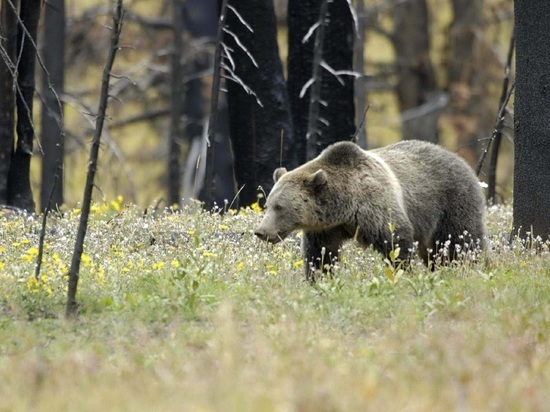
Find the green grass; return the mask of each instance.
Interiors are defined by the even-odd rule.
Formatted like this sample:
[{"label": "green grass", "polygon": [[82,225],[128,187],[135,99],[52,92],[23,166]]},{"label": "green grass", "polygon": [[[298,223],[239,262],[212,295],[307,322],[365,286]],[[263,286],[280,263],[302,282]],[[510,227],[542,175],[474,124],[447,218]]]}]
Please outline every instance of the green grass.
[{"label": "green grass", "polygon": [[505,240],[512,222],[509,207],[489,210],[490,230],[494,247],[489,268],[476,264],[443,268],[433,273],[418,265],[393,284],[386,277],[382,260],[377,255],[346,244],[334,278],[322,280],[312,287],[303,281],[298,237],[273,246],[262,243],[251,234],[261,215],[251,210],[224,216],[203,213],[196,204],[178,213],[149,213],[115,202],[95,206],[87,238],[78,295],[83,310],[76,322],[63,320],[67,271],[78,221],[78,210],[49,220],[42,276],[38,283],[32,279],[40,221],[36,218],[6,215],[0,219],[0,410],[77,410],[302,411],[395,410],[428,411],[469,410],[545,410],[550,404],[550,256],[547,243],[540,254],[516,242],[510,247]]}]

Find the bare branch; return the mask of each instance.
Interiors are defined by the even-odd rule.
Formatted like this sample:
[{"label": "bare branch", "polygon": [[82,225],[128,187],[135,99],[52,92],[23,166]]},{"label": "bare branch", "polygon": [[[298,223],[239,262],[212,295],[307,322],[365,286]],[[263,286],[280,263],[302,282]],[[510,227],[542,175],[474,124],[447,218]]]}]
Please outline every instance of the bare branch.
[{"label": "bare branch", "polygon": [[254,33],[253,29],[252,28],[238,12],[234,7],[228,4],[227,7],[230,10],[234,13],[242,24],[252,33]]},{"label": "bare branch", "polygon": [[228,0],[223,0],[220,11],[220,15],[216,39],[217,40],[214,58],[214,71],[212,83],[210,115],[208,126],[208,131],[206,136],[207,147],[206,174],[205,183],[209,189],[206,192],[206,199],[207,208],[211,206],[215,189],[214,172],[215,153],[214,136],[216,132],[218,115],[218,105],[220,85],[221,75],[222,45],[223,29],[225,25],[226,16],[227,12]]},{"label": "bare branch", "polygon": [[113,26],[110,47],[105,65],[103,71],[97,119],[88,165],[88,170],[84,192],[81,214],[69,274],[69,280],[66,309],[66,318],[73,318],[77,315],[79,306],[76,300],[76,295],[79,276],[79,271],[90,210],[92,194],[101,138],[108,102],[110,74],[112,69],[118,48],[124,13],[122,6],[122,0],[117,0],[113,17]]},{"label": "bare branch", "polygon": [[261,107],[263,107],[262,103],[255,92],[248,86],[247,86],[241,78],[235,74],[235,72],[228,67],[223,62],[219,65],[229,74],[227,75],[223,75],[221,76],[240,85],[247,94],[254,96],[256,100],[258,105]]},{"label": "bare branch", "polygon": [[242,43],[236,34],[225,27],[223,30],[226,33],[232,36],[236,43],[245,53],[249,58],[254,66],[257,68],[259,67],[256,61],[253,57],[252,55]]},{"label": "bare branch", "polygon": [[304,44],[308,42],[310,37],[312,36],[315,31],[320,25],[321,23],[318,21],[317,21],[309,28],[308,32],[307,32],[302,40],[303,45]]},{"label": "bare branch", "polygon": [[299,97],[302,98],[304,97],[305,93],[306,93],[308,88],[312,85],[315,80],[312,76],[306,83],[305,83],[300,92]]},{"label": "bare branch", "polygon": [[[499,151],[503,133],[503,129],[508,126],[505,119],[507,112],[505,111],[498,133],[496,134],[493,142],[488,174],[488,188],[487,197],[491,202],[495,203],[496,195],[496,175]],[[515,46],[515,28],[513,28],[508,51],[506,63],[504,70],[504,79],[501,94],[501,103],[505,94],[505,93],[508,88],[508,84],[511,78],[511,70],[512,62]],[[509,139],[509,135],[505,137]]]},{"label": "bare branch", "polygon": [[352,16],[354,31],[356,35],[356,38],[359,39],[359,35],[358,31],[360,26],[359,25],[359,20],[356,12],[351,0],[345,0],[347,1],[351,16]]},{"label": "bare branch", "polygon": [[362,117],[360,124],[356,131],[354,135],[350,140],[357,144],[358,142],[359,133],[360,133],[364,126],[365,125],[366,117],[368,110],[370,107],[370,105],[367,105],[367,106]]},{"label": "bare branch", "polygon": [[317,153],[317,137],[320,132],[317,122],[319,117],[319,104],[322,78],[321,73],[322,53],[326,24],[326,20],[328,9],[328,4],[329,0],[324,0],[321,2],[318,22],[319,24],[316,34],[314,46],[313,66],[312,75],[313,82],[311,87],[308,117],[308,125],[306,137],[307,141],[306,150],[306,155],[308,160],[313,159]]},{"label": "bare branch", "polygon": [[482,153],[475,170],[478,177],[488,151],[489,146],[501,129],[504,118],[506,107],[512,94],[515,87],[515,82],[513,82],[510,88],[505,96],[505,98],[500,107],[497,117],[496,123],[491,136],[488,140],[485,148]]}]

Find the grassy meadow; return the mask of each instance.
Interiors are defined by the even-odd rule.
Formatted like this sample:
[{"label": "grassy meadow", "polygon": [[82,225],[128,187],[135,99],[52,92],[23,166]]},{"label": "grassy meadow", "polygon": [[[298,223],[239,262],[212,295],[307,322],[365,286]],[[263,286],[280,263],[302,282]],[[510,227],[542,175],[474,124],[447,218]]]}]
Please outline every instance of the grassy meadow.
[{"label": "grassy meadow", "polygon": [[111,411],[400,411],[527,411],[548,410],[550,399],[550,256],[548,243],[537,249],[506,241],[511,224],[510,207],[489,208],[489,227],[493,248],[490,266],[474,263],[447,267],[431,272],[419,264],[393,282],[387,275],[383,261],[375,253],[347,244],[332,279],[323,279],[312,286],[303,281],[298,235],[274,246],[261,243],[251,232],[262,216],[255,208],[225,215],[206,213],[196,204],[177,212],[142,210],[118,200],[93,206],[82,264],[78,298],[82,306],[79,318],[71,323],[63,318],[68,268],[79,217],[78,208],[48,219],[45,254],[40,279],[33,278],[41,219],[0,211],[0,411]]}]

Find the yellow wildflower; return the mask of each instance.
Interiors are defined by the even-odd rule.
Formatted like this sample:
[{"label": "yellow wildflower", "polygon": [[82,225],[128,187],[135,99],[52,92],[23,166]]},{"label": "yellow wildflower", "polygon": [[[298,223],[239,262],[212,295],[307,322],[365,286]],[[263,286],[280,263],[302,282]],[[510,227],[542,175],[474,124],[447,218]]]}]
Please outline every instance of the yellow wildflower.
[{"label": "yellow wildflower", "polygon": [[202,256],[203,255],[205,257],[214,257],[217,256],[213,253],[209,252],[203,252]]},{"label": "yellow wildflower", "polygon": [[164,268],[164,265],[165,263],[161,261],[161,262],[154,263],[152,266],[153,270],[160,270]]},{"label": "yellow wildflower", "polygon": [[83,253],[82,253],[81,257],[81,261],[84,266],[89,266],[91,262],[91,258],[87,255]]},{"label": "yellow wildflower", "polygon": [[262,209],[257,200],[255,203],[251,204],[250,208],[255,212],[258,213],[262,212]]},{"label": "yellow wildflower", "polygon": [[243,269],[244,267],[244,262],[240,261],[237,266],[237,270],[239,270],[239,271]]},{"label": "yellow wildflower", "polygon": [[33,276],[35,275],[31,275],[28,279],[26,285],[28,290],[32,293],[37,293],[39,292],[40,284],[38,280]]},{"label": "yellow wildflower", "polygon": [[119,211],[121,210],[121,206],[120,203],[119,203],[115,201],[111,201],[110,204],[113,209],[118,212]]},{"label": "yellow wildflower", "polygon": [[175,259],[171,261],[171,264],[172,268],[178,268],[180,265],[179,261]]},{"label": "yellow wildflower", "polygon": [[38,254],[38,250],[36,247],[32,247],[26,252],[28,253],[24,256],[23,257],[23,261],[28,262],[32,261]]},{"label": "yellow wildflower", "polygon": [[299,260],[295,262],[294,261],[293,266],[294,268],[298,268],[302,266],[303,264],[303,260]]}]

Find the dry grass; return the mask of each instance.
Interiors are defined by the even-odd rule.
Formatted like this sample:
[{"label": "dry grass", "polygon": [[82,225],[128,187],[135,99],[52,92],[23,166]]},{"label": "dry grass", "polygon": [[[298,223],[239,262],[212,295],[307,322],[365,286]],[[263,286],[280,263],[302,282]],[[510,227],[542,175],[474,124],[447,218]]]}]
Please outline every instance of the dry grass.
[{"label": "dry grass", "polygon": [[65,275],[79,214],[70,211],[50,221],[42,279],[35,283],[31,278],[39,221],[28,217],[0,217],[0,410],[122,410],[265,411],[432,410],[545,410],[550,403],[550,259],[547,243],[542,254],[505,241],[510,225],[510,208],[494,208],[489,213],[494,250],[490,268],[475,264],[441,269],[432,274],[419,265],[393,285],[385,276],[382,260],[347,244],[334,279],[324,280],[312,287],[303,282],[298,239],[290,239],[275,247],[258,242],[250,232],[261,216],[251,210],[235,215],[210,215],[193,206],[179,213],[162,213],[154,217],[118,201],[96,206],[87,241],[79,297],[84,309],[78,321],[70,324],[61,318],[65,296]]}]

